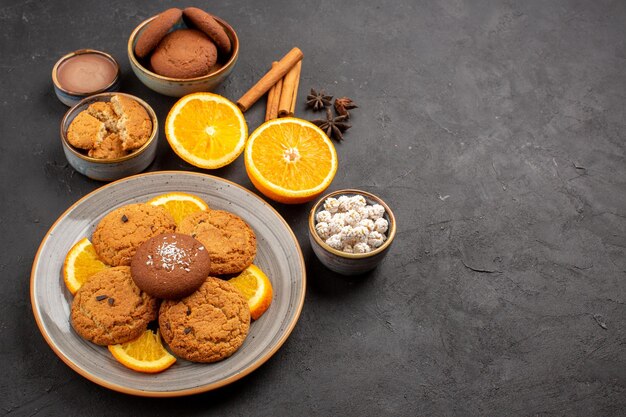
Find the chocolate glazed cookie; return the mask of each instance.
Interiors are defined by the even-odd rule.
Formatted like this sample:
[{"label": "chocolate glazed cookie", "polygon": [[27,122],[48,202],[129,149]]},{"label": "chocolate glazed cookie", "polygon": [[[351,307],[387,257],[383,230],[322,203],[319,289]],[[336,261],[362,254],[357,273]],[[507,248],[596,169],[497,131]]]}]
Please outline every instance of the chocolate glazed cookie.
[{"label": "chocolate glazed cookie", "polygon": [[163,338],[174,354],[189,361],[206,363],[219,361],[232,355],[243,343],[248,333],[250,322],[250,315],[248,303],[235,287],[231,284],[218,278],[208,277],[199,289],[189,296],[179,301],[166,300],[162,303],[159,312],[159,327]]},{"label": "chocolate glazed cookie", "polygon": [[197,240],[187,235],[175,233],[157,235],[140,246],[133,257],[131,263],[131,273],[134,281],[140,289],[155,297],[167,299],[179,299],[192,293],[203,284],[209,274],[210,268],[210,256],[202,244]]}]

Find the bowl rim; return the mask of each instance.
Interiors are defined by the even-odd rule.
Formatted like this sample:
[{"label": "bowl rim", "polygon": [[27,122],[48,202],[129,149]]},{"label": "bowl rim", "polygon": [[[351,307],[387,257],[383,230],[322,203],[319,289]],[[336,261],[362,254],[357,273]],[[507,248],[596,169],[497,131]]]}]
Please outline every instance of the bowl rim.
[{"label": "bowl rim", "polygon": [[[104,165],[117,164],[135,158],[146,150],[157,137],[158,127],[158,119],[155,112],[150,105],[140,98],[130,94],[118,92],[105,92],[98,94],[92,95],[85,98],[70,108],[65,114],[60,123],[60,135],[63,146],[76,156],[81,159],[88,162]],[[69,117],[78,112],[78,109],[88,103],[99,101],[105,101],[99,99],[112,97],[114,95],[121,95],[127,97],[136,101],[144,107],[149,114],[152,124],[152,131],[150,136],[146,142],[141,147],[122,157],[111,159],[94,158],[83,154],[76,150],[69,142],[66,137],[67,132],[64,128]]]},{"label": "bowl rim", "polygon": [[[396,235],[396,222],[394,214],[387,204],[379,197],[369,192],[357,189],[341,189],[329,193],[320,198],[312,208],[309,214],[309,234],[321,248],[330,253],[343,258],[352,259],[362,259],[375,256],[385,251],[390,246]],[[370,252],[361,254],[348,253],[332,248],[321,239],[315,229],[315,215],[318,209],[327,198],[339,195],[356,195],[359,194],[383,206],[389,218],[389,229],[387,234],[387,238],[381,246]]]},{"label": "bowl rim", "polygon": [[[73,51],[61,57],[54,65],[52,71],[52,78],[54,86],[66,94],[78,97],[86,97],[103,92],[105,92],[113,86],[120,80],[121,74],[121,68],[119,64],[112,55],[102,51],[93,49],[86,48]],[[72,57],[84,54],[93,54],[102,55],[113,63],[116,68],[116,75],[111,83],[100,89],[90,92],[75,92],[62,87],[61,83],[59,82],[57,72],[60,65]]]},{"label": "bowl rim", "polygon": [[199,77],[189,78],[175,78],[160,75],[150,70],[140,63],[134,52],[134,42],[139,32],[153,20],[157,18],[158,14],[143,21],[132,31],[127,44],[127,54],[132,65],[138,69],[144,74],[156,80],[180,83],[187,83],[206,80],[225,72],[235,64],[239,53],[239,39],[234,29],[224,20],[212,14],[211,15],[225,30],[230,39],[232,44],[231,55],[227,62],[216,71],[210,73]]}]

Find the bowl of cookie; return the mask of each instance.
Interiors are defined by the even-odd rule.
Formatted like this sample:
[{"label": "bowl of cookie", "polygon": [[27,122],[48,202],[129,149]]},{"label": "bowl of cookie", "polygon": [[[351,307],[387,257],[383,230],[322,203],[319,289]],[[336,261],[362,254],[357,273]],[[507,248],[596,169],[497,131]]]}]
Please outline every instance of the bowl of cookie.
[{"label": "bowl of cookie", "polygon": [[362,274],[376,268],[388,253],[396,234],[396,224],[395,217],[391,209],[381,198],[365,191],[354,189],[345,189],[332,192],[322,197],[312,208],[309,215],[309,238],[313,251],[322,264],[331,270],[343,275],[355,275]]},{"label": "bowl of cookie", "polygon": [[78,172],[92,179],[100,181],[112,181],[141,172],[152,163],[156,155],[158,139],[158,119],[153,109],[142,99],[128,94],[116,92],[97,94],[86,98],[68,110],[61,122],[60,129],[61,141],[64,153],[70,165]]},{"label": "bowl of cookie", "polygon": [[171,8],[140,23],[132,32],[128,41],[127,52],[132,70],[142,83],[158,93],[174,97],[180,97],[194,92],[213,91],[232,71],[239,56],[239,42],[235,31],[226,21],[193,6],[183,9]]}]

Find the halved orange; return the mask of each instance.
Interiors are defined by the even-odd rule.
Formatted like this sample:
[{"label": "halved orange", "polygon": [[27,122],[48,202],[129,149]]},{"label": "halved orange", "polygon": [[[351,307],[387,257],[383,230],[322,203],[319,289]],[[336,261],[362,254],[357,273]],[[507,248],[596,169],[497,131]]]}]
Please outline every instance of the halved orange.
[{"label": "halved orange", "polygon": [[67,254],[63,266],[63,273],[64,281],[69,291],[74,295],[83,284],[93,275],[109,266],[102,262],[99,258],[92,244],[88,238],[83,238],[73,246]]},{"label": "halved orange", "polygon": [[248,301],[250,312],[252,319],[257,320],[269,307],[272,301],[273,294],[273,290],[271,282],[261,269],[254,265],[251,265],[239,275],[229,280],[244,296]]},{"label": "halved orange", "polygon": [[165,370],[176,362],[176,358],[172,355],[164,348],[159,331],[155,334],[153,331],[148,329],[137,339],[130,342],[108,346],[109,350],[116,359],[123,365],[138,372],[151,373],[157,373]]},{"label": "halved orange", "polygon": [[181,192],[173,192],[160,195],[148,201],[149,204],[156,206],[162,206],[171,214],[177,224],[179,224],[182,219],[188,215],[200,211],[204,211],[209,209],[209,207],[205,201],[195,195]]},{"label": "halved orange", "polygon": [[250,136],[246,144],[245,155],[245,167],[250,180],[258,190],[268,197],[281,203],[294,204],[307,202],[317,197],[330,185],[337,171],[338,159],[334,145],[324,132],[310,122],[301,119],[288,117],[271,120],[258,127]]},{"label": "halved orange", "polygon": [[176,154],[188,163],[201,168],[210,169],[220,168],[234,161],[243,152],[248,132],[246,122],[242,112],[234,103],[219,95],[206,92],[188,94],[176,102],[169,112],[165,124],[165,132],[167,140]]}]

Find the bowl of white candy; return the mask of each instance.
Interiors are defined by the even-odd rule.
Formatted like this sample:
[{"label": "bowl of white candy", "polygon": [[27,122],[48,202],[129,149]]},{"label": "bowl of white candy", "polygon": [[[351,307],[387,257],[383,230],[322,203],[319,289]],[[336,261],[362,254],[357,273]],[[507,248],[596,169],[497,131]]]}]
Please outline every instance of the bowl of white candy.
[{"label": "bowl of white candy", "polygon": [[376,267],[386,255],[394,239],[396,232],[396,222],[392,211],[384,201],[371,193],[354,189],[345,189],[332,192],[321,198],[312,208],[309,217],[309,238],[314,252],[322,264],[335,272],[345,275],[354,275],[366,272]]}]

